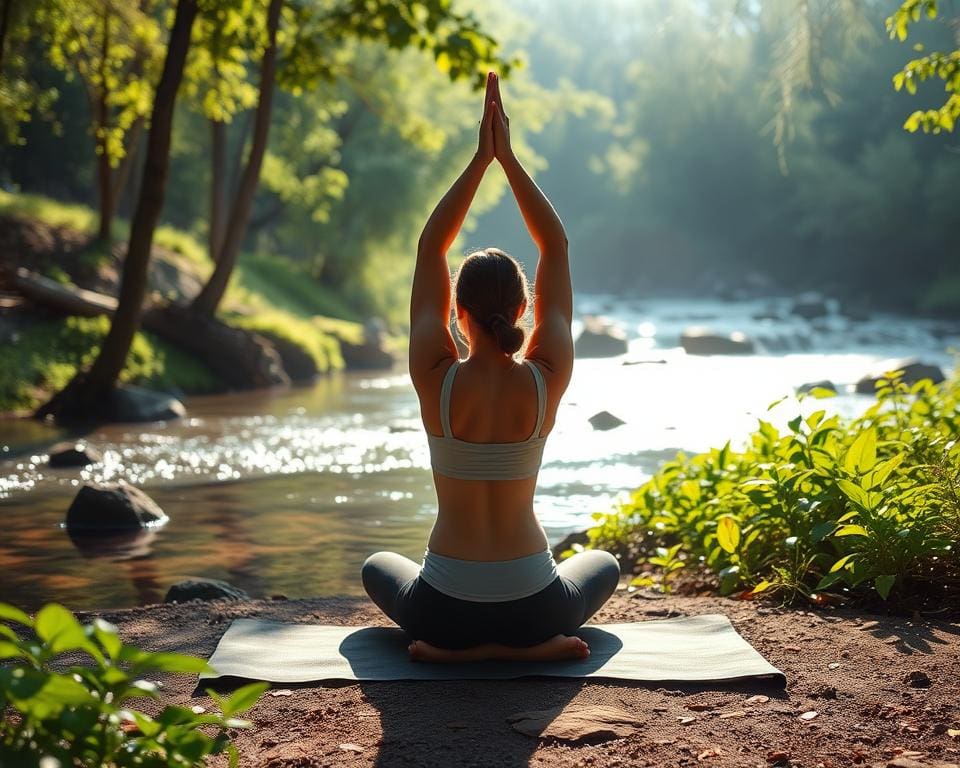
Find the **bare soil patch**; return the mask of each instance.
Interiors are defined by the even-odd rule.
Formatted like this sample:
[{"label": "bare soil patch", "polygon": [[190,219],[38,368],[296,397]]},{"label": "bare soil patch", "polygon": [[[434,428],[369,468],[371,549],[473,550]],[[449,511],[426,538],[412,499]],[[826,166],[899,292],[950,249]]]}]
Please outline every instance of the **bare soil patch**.
[{"label": "bare soil patch", "polygon": [[[940,766],[960,763],[960,710],[960,626],[954,621],[917,616],[912,619],[864,614],[845,608],[806,611],[713,597],[663,597],[619,592],[593,620],[597,624],[710,613],[726,613],[740,633],[788,677],[785,690],[759,684],[645,685],[569,680],[414,682],[333,684],[274,688],[248,714],[254,729],[235,732],[244,765],[275,768],[301,766],[776,766]],[[306,600],[261,600],[153,606],[98,614],[117,624],[124,639],[152,650],[175,650],[208,657],[233,618],[256,617],[296,622],[372,625],[390,624],[368,600],[356,598],[326,598]],[[581,720],[592,707],[613,708],[636,719],[638,727],[619,737],[617,728],[599,728],[595,737],[575,742],[524,735],[514,728],[509,718],[523,712],[571,708]],[[164,677],[161,703],[212,706],[207,695],[195,692],[193,678]]]}]

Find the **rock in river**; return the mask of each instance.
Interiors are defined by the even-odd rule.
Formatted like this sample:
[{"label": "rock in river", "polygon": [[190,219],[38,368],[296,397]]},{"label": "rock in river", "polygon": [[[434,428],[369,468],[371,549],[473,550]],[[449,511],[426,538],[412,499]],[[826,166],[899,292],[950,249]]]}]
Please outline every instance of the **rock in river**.
[{"label": "rock in river", "polygon": [[62,468],[83,467],[88,465],[103,462],[103,456],[98,450],[82,442],[75,443],[60,443],[50,448],[48,463],[51,468]]},{"label": "rock in river", "polygon": [[613,357],[626,353],[628,348],[626,334],[623,329],[606,318],[598,316],[585,316],[583,320],[584,325],[581,333],[575,343],[575,356],[581,358],[596,358]]},{"label": "rock in river", "polygon": [[170,587],[164,600],[165,603],[176,602],[180,603],[192,600],[218,600],[222,599],[237,600],[247,599],[251,596],[247,592],[221,580],[201,578],[194,578],[177,583]]},{"label": "rock in river", "polygon": [[112,533],[162,525],[169,519],[160,507],[141,490],[125,483],[114,484],[104,483],[85,483],[76,496],[67,511],[66,526],[71,533],[94,535],[100,533]]},{"label": "rock in river", "polygon": [[741,332],[733,332],[728,335],[719,334],[701,326],[690,326],[683,331],[680,341],[681,346],[688,354],[699,355],[725,355],[750,354],[754,352],[754,342]]},{"label": "rock in river", "polygon": [[935,384],[943,382],[945,377],[939,366],[923,362],[916,358],[886,360],[879,364],[876,370],[867,374],[856,383],[856,392],[862,394],[873,394],[876,390],[876,384],[886,373],[894,371],[903,371],[902,380],[905,384],[911,385],[923,379],[929,379]]},{"label": "rock in river", "polygon": [[610,430],[625,424],[626,422],[605,410],[597,413],[590,417],[589,421],[595,430],[602,431]]},{"label": "rock in river", "polygon": [[175,398],[167,394],[128,385],[124,385],[116,388],[110,396],[110,401],[105,409],[110,421],[121,423],[133,423],[175,420],[183,417],[186,412],[184,406]]}]

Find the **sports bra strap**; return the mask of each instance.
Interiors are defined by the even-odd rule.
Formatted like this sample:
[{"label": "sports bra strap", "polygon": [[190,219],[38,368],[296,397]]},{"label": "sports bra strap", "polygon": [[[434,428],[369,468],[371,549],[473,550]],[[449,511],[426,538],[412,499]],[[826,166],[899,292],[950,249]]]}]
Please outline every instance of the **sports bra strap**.
[{"label": "sports bra strap", "polygon": [[[441,423],[443,436],[449,438],[453,437],[450,419],[450,410],[452,389],[454,380],[460,361],[456,359],[448,368],[442,383],[440,398]],[[546,388],[543,375],[538,366],[529,360],[524,360],[525,364],[530,368],[536,385],[538,409],[536,425],[528,440],[533,440],[539,437],[545,419],[546,407]]]},{"label": "sports bra strap", "polygon": [[450,407],[452,387],[457,368],[459,367],[460,361],[456,359],[449,367],[445,375],[442,385],[440,397],[440,411],[443,436],[448,438],[453,437],[450,419]]},{"label": "sports bra strap", "polygon": [[536,383],[538,407],[538,412],[536,426],[528,441],[538,438],[544,422],[546,409],[546,389],[543,375],[538,366],[530,360],[523,361],[529,366],[532,372]]}]

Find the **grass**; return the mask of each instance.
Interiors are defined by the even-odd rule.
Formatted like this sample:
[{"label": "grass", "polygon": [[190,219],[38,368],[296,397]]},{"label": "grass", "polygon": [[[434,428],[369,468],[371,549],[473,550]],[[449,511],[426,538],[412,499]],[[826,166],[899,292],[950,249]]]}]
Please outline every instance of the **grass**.
[{"label": "grass", "polygon": [[[597,525],[588,532],[590,546],[618,551],[637,574],[634,585],[658,585],[667,592],[679,574],[692,571],[709,579],[722,594],[740,593],[744,597],[778,593],[787,600],[878,602],[888,600],[903,608],[960,597],[960,390],[958,377],[937,386],[926,380],[909,387],[893,371],[878,386],[876,402],[859,418],[848,420],[818,411],[805,418],[797,416],[783,433],[762,419],[744,451],[734,451],[729,445],[689,457],[680,453],[612,512],[595,514]],[[827,397],[834,393],[815,389],[810,396]]]},{"label": "grass", "polygon": [[[35,321],[3,347],[4,364],[0,369],[0,411],[9,412],[32,410],[52,393],[64,387],[81,367],[89,366],[94,360],[109,329],[109,320],[105,317],[91,318],[70,317]],[[199,361],[148,333],[137,333],[120,380],[176,393],[186,392],[212,392],[222,389],[222,383]]]}]

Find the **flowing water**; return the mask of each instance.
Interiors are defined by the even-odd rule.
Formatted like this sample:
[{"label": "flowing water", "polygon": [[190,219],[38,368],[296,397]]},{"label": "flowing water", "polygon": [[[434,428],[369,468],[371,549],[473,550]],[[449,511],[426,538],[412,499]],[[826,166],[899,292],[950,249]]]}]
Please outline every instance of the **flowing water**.
[{"label": "flowing water", "polygon": [[[419,560],[435,514],[435,499],[416,397],[402,368],[386,375],[337,374],[306,388],[188,399],[189,418],[172,424],[105,426],[85,438],[104,453],[104,463],[82,470],[50,470],[45,449],[63,434],[35,422],[0,420],[0,600],[31,608],[54,599],[74,609],[121,607],[160,601],[171,584],[193,575],[225,579],[255,595],[359,594],[359,566],[370,552],[389,548]],[[613,359],[578,359],[544,456],[535,507],[552,543],[591,522],[590,513],[609,510],[621,494],[636,487],[677,450],[695,451],[743,439],[761,417],[782,425],[798,413],[825,407],[851,415],[862,411],[869,399],[847,392],[826,401],[788,399],[767,413],[767,406],[805,382],[829,379],[842,390],[887,358],[914,355],[948,369],[954,363],[948,348],[960,346],[960,329],[931,321],[880,316],[852,321],[836,315],[814,322],[766,317],[784,313],[785,302],[773,300],[730,303],[684,300],[626,302],[587,296],[579,301],[578,312],[602,312],[622,323],[631,338],[628,354]],[[68,505],[82,481],[122,479],[145,488],[171,518],[167,525],[120,542],[73,542],[61,525]],[[759,353],[746,356],[688,356],[677,346],[681,329],[697,323],[722,331],[741,330],[759,341]],[[605,409],[627,423],[611,431],[595,431],[587,419]]]}]

